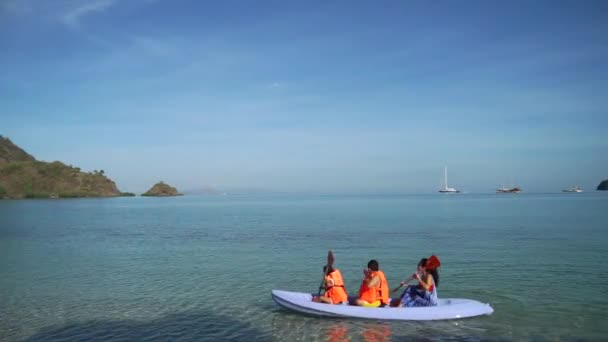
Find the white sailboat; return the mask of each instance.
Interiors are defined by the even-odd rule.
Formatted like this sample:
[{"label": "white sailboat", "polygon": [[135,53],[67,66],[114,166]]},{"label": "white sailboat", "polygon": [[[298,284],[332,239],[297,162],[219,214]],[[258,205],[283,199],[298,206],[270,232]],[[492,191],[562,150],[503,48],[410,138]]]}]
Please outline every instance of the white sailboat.
[{"label": "white sailboat", "polygon": [[445,180],[444,187],[439,190],[437,190],[441,193],[459,193],[460,191],[454,188],[452,188],[448,187],[447,174],[447,166],[444,167],[444,172]]}]

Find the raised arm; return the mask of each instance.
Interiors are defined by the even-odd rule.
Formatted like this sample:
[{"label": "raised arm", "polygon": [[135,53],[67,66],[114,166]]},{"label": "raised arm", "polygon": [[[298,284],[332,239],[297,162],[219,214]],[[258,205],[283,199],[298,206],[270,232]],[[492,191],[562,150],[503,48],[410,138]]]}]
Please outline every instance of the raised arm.
[{"label": "raised arm", "polygon": [[421,275],[416,274],[416,278],[417,278],[421,286],[427,291],[430,289],[433,284],[433,279],[432,275],[428,274],[427,273],[426,279],[423,279],[419,276]]},{"label": "raised arm", "polygon": [[406,281],[400,283],[403,285],[404,285],[411,281],[415,279],[417,279],[417,275],[419,274],[415,273],[411,275]]},{"label": "raised arm", "polygon": [[400,285],[392,290],[392,292],[396,292],[401,288],[407,284],[409,282],[415,279],[416,279],[416,274],[414,274],[407,279],[407,280],[400,282]]},{"label": "raised arm", "polygon": [[363,270],[364,276],[364,280],[363,280],[366,284],[368,288],[374,287],[375,286],[379,286],[380,282],[380,280],[378,276],[377,275],[373,277],[372,278],[372,273],[368,270],[370,269],[365,269]]},{"label": "raised arm", "polygon": [[367,286],[368,284],[368,288],[377,287],[379,287],[380,283],[380,279],[377,275],[369,279]]},{"label": "raised arm", "polygon": [[325,279],[325,283],[328,288],[334,286],[334,281],[330,276],[326,276]]}]

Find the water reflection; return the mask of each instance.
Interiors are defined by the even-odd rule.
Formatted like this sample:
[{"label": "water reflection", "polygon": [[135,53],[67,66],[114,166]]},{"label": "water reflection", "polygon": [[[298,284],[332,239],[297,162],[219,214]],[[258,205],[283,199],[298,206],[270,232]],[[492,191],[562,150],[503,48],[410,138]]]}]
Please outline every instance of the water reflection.
[{"label": "water reflection", "polygon": [[390,341],[391,331],[389,325],[376,323],[377,324],[364,324],[363,326],[364,330],[362,334],[364,341],[369,342],[383,342]]},{"label": "water reflection", "polygon": [[330,342],[339,342],[350,341],[348,337],[348,325],[345,323],[338,323],[328,328],[326,333],[327,335],[327,341]]},{"label": "water reflection", "polygon": [[330,342],[359,341],[372,342],[384,342],[391,341],[391,332],[390,325],[378,323],[364,323],[360,325],[356,324],[355,325],[344,322],[339,322],[327,327],[326,331],[327,341]]}]

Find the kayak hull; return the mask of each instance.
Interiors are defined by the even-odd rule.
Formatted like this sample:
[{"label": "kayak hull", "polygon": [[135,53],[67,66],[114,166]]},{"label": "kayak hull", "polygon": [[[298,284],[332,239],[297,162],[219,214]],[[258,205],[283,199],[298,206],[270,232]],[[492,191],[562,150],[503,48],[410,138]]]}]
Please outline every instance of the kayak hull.
[{"label": "kayak hull", "polygon": [[493,310],[490,305],[469,299],[451,298],[439,299],[438,306],[422,307],[400,308],[387,307],[379,308],[371,308],[347,305],[343,304],[334,305],[312,302],[312,295],[308,293],[295,292],[279,290],[272,290],[272,297],[276,304],[283,308],[308,315],[324,317],[340,317],[383,320],[410,320],[414,321],[458,319],[492,314]]}]

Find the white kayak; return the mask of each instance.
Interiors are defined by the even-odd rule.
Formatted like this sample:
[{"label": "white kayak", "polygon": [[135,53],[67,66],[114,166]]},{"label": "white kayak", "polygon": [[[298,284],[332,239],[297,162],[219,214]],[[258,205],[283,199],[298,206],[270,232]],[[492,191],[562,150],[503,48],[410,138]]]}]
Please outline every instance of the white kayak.
[{"label": "white kayak", "polygon": [[489,305],[475,300],[455,298],[440,298],[437,306],[400,308],[396,307],[369,308],[342,304],[335,305],[313,302],[311,293],[294,292],[279,290],[272,290],[272,298],[281,307],[298,312],[315,316],[336,317],[343,317],[386,320],[414,320],[418,321],[427,320],[440,320],[457,319],[492,314],[494,309]]}]

